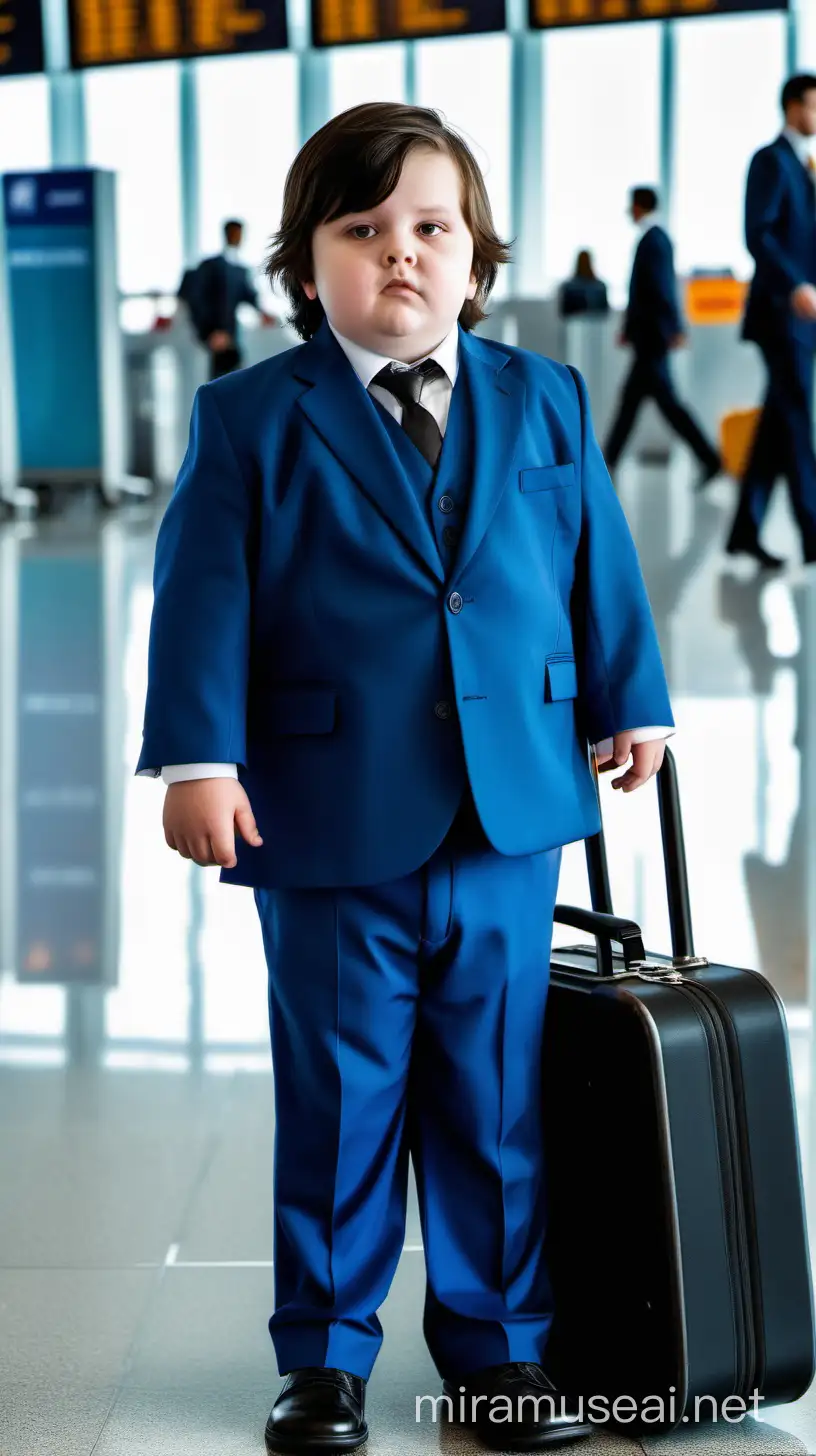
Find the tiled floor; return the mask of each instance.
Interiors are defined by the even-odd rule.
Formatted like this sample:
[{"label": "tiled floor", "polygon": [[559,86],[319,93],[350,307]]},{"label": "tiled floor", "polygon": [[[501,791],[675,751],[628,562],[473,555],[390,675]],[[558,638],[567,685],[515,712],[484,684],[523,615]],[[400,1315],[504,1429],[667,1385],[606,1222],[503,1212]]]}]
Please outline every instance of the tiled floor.
[{"label": "tiled floor", "polygon": [[[141,733],[153,544],[161,502],[100,521],[89,504],[80,503],[48,521],[0,526],[0,1342],[0,1456],[246,1456],[263,1451],[263,1424],[279,1383],[266,1326],[272,1303],[271,1224],[272,1099],[263,955],[251,892],[218,886],[216,871],[198,871],[166,850],[161,829],[162,787],[133,777]],[[768,582],[728,566],[719,549],[734,491],[725,481],[695,498],[680,458],[667,470],[631,466],[620,474],[619,489],[641,550],[673,692],[697,948],[711,957],[760,967],[779,988],[788,1007],[812,1227],[816,1120],[810,1113],[816,893],[816,580],[800,569]],[[386,1337],[369,1392],[370,1456],[443,1449],[469,1456],[473,1444],[459,1430],[415,1421],[416,1396],[438,1393],[438,1381],[421,1339],[422,1263],[416,1205],[412,1197],[403,1259],[382,1316]],[[616,906],[642,920],[652,949],[668,943],[652,791],[620,801],[604,786]],[[582,1451],[816,1452],[816,1395],[765,1414],[764,1419],[639,1442],[602,1430]],[[560,898],[586,900],[580,850],[566,853]],[[780,498],[767,535],[770,549],[793,548],[787,508]]]}]

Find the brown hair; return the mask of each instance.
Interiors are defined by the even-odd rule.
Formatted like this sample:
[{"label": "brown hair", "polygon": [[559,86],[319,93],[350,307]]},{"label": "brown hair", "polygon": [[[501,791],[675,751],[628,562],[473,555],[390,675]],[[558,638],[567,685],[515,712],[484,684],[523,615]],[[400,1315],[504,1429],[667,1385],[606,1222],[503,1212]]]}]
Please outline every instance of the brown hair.
[{"label": "brown hair", "polygon": [[289,170],[285,186],[281,224],[267,259],[266,273],[271,283],[279,279],[292,305],[290,321],[302,339],[309,339],[317,330],[325,314],[320,300],[308,300],[300,284],[313,278],[311,240],[316,227],[351,212],[375,208],[392,193],[399,180],[406,157],[413,148],[424,146],[448,153],[457,166],[462,180],[462,213],[474,243],[473,269],[478,285],[473,300],[465,300],[458,321],[468,331],[486,317],[484,306],[497,278],[499,264],[510,261],[510,246],[497,235],[482,173],[467,144],[434,110],[401,104],[377,102],[356,106],[331,119],[303,145]]}]

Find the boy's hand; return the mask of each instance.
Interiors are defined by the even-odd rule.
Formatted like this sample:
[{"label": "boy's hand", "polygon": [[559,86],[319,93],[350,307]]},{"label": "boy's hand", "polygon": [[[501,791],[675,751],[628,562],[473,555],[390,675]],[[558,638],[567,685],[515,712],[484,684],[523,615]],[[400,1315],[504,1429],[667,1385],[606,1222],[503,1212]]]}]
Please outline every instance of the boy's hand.
[{"label": "boy's hand", "polygon": [[179,782],[168,786],[164,804],[163,823],[167,844],[184,858],[191,859],[199,865],[232,868],[236,865],[235,841],[236,831],[250,845],[257,848],[263,843],[245,790],[237,780],[230,778],[210,778]]},{"label": "boy's hand", "polygon": [[630,792],[644,785],[659,771],[663,761],[665,750],[665,740],[653,740],[636,744],[632,743],[632,731],[615,734],[613,741],[612,755],[597,759],[598,772],[608,772],[625,765],[631,754],[632,760],[632,767],[618,779],[611,781],[614,789],[622,788],[625,793]]}]

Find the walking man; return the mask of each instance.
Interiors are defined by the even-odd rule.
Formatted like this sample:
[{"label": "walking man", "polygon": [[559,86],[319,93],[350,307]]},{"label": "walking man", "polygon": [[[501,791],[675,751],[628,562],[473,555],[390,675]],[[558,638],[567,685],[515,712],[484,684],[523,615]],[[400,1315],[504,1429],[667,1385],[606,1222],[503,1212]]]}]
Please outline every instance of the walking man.
[{"label": "walking man", "polygon": [[629,303],[620,342],[633,346],[635,358],[624,387],[617,415],[604,452],[610,471],[617,465],[644,399],[651,397],[675,432],[686,441],[700,462],[702,471],[697,483],[698,490],[715,478],[721,471],[720,457],[676,394],[669,366],[669,352],[685,344],[686,338],[678,305],[672,245],[667,233],[657,219],[658,195],[651,187],[636,187],[631,194],[631,216],[641,235],[635,255],[630,285]]},{"label": "walking man", "polygon": [[816,133],[816,74],[790,77],[781,93],[786,125],[777,140],[754,154],[748,174],[745,213],[746,244],[757,263],[743,326],[743,338],[759,344],[769,376],[762,414],[742,484],[739,503],[726,548],[729,554],[751,555],[766,569],[780,568],[786,563],[763,548],[758,540],[777,476],[785,475],[806,562],[816,561],[816,459],[813,446],[813,398],[816,334],[816,170],[811,143]]}]

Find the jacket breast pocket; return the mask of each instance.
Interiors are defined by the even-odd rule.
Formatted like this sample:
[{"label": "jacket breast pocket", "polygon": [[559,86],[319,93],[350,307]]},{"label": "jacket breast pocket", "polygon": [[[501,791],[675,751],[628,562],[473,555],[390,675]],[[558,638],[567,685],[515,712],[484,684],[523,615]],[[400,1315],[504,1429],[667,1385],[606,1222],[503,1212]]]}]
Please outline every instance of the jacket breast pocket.
[{"label": "jacket breast pocket", "polygon": [[519,489],[526,494],[552,490],[573,485],[575,480],[575,467],[573,461],[562,464],[522,469],[519,473]]},{"label": "jacket breast pocket", "polygon": [[578,694],[577,672],[574,657],[558,655],[547,660],[545,668],[545,701],[550,702],[567,700],[576,698]]},{"label": "jacket breast pocket", "polygon": [[274,689],[267,701],[263,715],[266,727],[277,736],[320,735],[333,733],[335,727],[337,693],[333,688],[303,688]]}]

